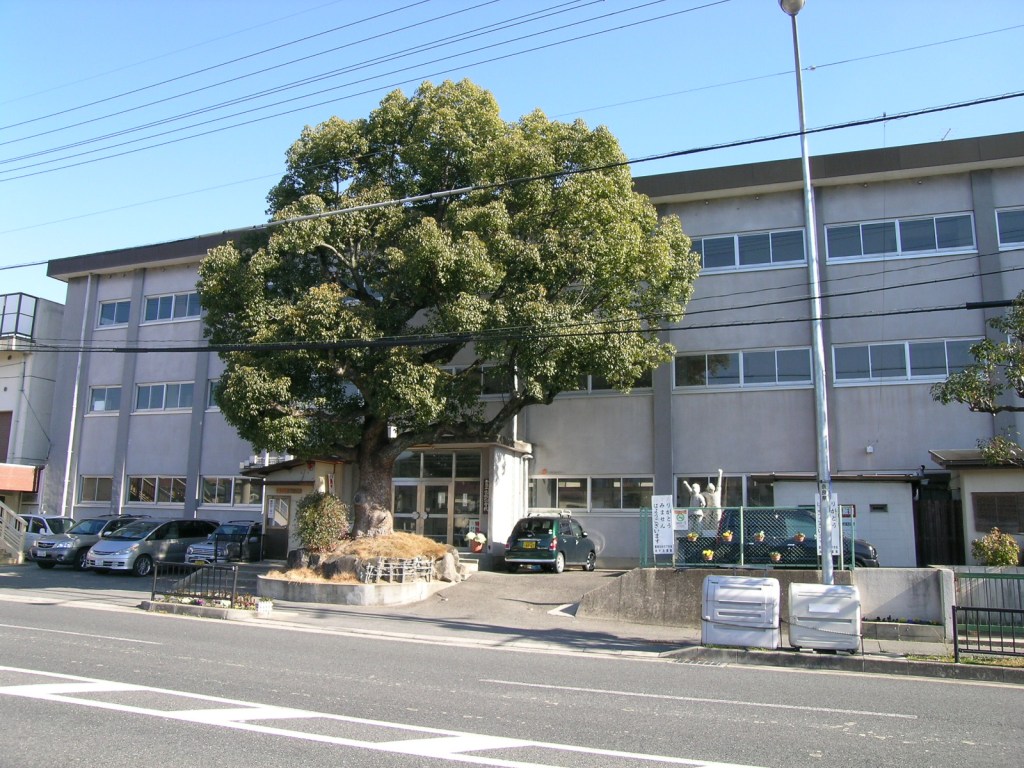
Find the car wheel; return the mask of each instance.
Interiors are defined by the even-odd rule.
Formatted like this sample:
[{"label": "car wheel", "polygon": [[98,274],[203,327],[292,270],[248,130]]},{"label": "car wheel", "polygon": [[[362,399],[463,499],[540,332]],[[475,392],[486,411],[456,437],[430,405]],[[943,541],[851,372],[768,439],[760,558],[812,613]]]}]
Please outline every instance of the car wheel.
[{"label": "car wheel", "polygon": [[73,565],[74,570],[79,570],[77,571],[85,570],[87,566],[86,561],[88,554],[88,547],[79,551],[76,556]]},{"label": "car wheel", "polygon": [[43,569],[51,569],[55,567],[56,563],[46,562],[40,561],[36,561],[38,566]]},{"label": "car wheel", "polygon": [[596,554],[594,551],[590,551],[585,562],[582,567],[584,571],[594,571],[596,567]]},{"label": "car wheel", "polygon": [[549,569],[551,572],[560,574],[564,571],[565,561],[563,553],[557,552],[555,561],[553,565],[549,566]]},{"label": "car wheel", "polygon": [[135,559],[132,569],[132,573],[136,576],[144,577],[150,574],[153,568],[153,560],[147,555],[141,555]]},{"label": "car wheel", "polygon": [[509,573],[517,573],[520,567],[518,564],[512,563],[507,563],[506,568]]}]

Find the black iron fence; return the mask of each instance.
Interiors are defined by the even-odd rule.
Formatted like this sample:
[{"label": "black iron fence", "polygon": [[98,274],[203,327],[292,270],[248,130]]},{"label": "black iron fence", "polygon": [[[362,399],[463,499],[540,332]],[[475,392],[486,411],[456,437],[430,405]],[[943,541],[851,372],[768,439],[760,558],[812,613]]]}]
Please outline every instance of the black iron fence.
[{"label": "black iron fence", "polygon": [[238,566],[201,565],[167,562],[157,562],[154,567],[151,595],[152,600],[174,600],[199,605],[218,605],[224,607],[238,607],[244,596],[238,590]]},{"label": "black iron fence", "polygon": [[1017,569],[989,569],[978,567],[956,567],[954,571],[956,597],[953,611],[954,661],[959,662],[962,653],[976,653],[991,655],[1024,656],[1024,573]]},{"label": "black iron fence", "polygon": [[954,606],[953,611],[954,641],[954,658],[956,663],[960,662],[961,655],[965,653],[977,653],[991,655],[1024,656],[1024,610]]}]

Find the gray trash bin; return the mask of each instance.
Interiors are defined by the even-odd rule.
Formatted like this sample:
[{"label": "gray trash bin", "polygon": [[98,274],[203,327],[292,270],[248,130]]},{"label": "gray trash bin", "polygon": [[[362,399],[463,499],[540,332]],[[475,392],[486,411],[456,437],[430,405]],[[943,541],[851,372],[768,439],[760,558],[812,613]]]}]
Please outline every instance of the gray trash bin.
[{"label": "gray trash bin", "polygon": [[780,619],[780,585],[778,579],[712,575],[705,577],[703,588],[701,644],[775,649],[781,646]]},{"label": "gray trash bin", "polygon": [[861,636],[861,604],[858,587],[853,586],[792,583],[789,590],[789,643],[796,648],[849,650],[854,651],[860,648]]}]

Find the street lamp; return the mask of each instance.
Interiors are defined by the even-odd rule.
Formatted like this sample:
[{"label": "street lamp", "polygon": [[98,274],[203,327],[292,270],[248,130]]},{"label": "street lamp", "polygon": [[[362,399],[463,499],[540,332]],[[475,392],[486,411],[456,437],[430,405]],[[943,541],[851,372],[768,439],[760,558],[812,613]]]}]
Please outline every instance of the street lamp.
[{"label": "street lamp", "polygon": [[791,17],[801,146],[802,169],[807,245],[808,276],[812,321],[812,357],[817,443],[817,470],[819,537],[822,560],[822,583],[828,585],[834,584],[832,556],[831,477],[828,429],[828,416],[825,373],[825,357],[817,241],[817,229],[806,128],[797,19],[797,15],[804,6],[806,0],[779,0],[780,8]]}]

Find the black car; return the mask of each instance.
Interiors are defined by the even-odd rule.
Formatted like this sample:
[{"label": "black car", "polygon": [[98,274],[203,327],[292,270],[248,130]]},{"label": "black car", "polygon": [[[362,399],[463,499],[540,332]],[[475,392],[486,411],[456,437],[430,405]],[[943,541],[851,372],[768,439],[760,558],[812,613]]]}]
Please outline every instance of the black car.
[{"label": "black car", "polygon": [[198,565],[236,560],[257,561],[262,559],[262,523],[246,520],[236,520],[220,524],[205,541],[192,544],[186,549],[185,562]]},{"label": "black car", "polygon": [[578,565],[588,571],[594,571],[596,563],[596,552],[593,544],[579,522],[566,513],[556,514],[530,515],[517,522],[506,544],[505,563],[509,572],[515,572],[523,565],[538,565],[551,572],[561,573],[567,565]]},{"label": "black car", "polygon": [[[818,567],[815,510],[802,508],[774,509],[748,508],[743,510],[742,517],[739,509],[723,509],[715,546],[736,549],[735,556],[738,563],[739,547],[743,548],[743,562],[747,564],[777,564],[783,566]],[[844,539],[844,564],[852,563],[857,567],[880,567],[876,547],[862,539],[856,539],[851,543],[849,539]],[[836,566],[840,560],[837,556],[833,556]]]}]

